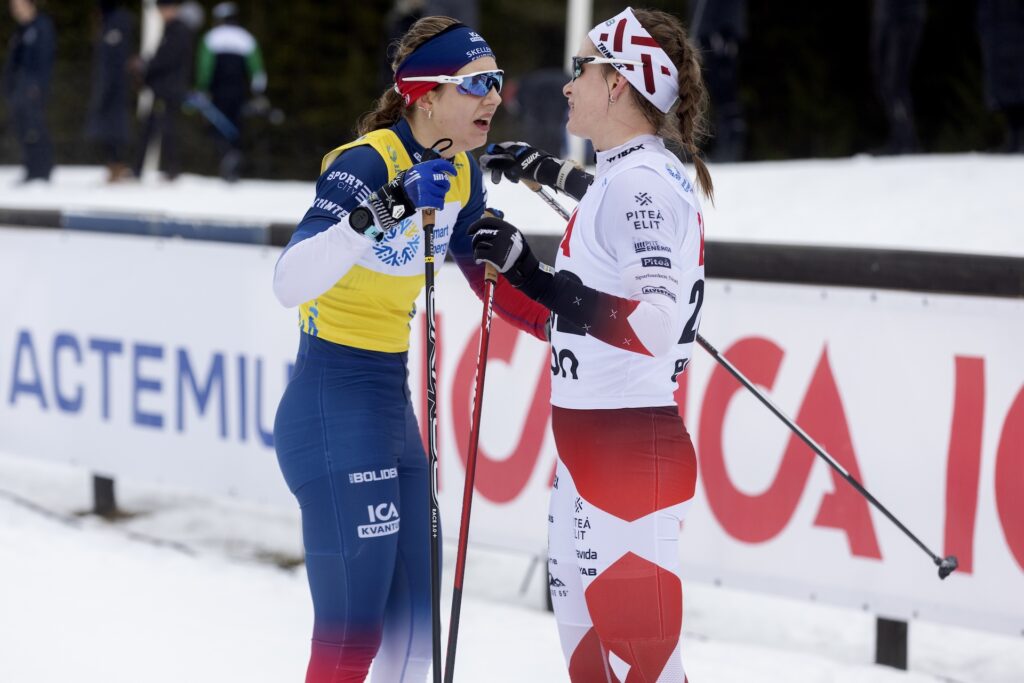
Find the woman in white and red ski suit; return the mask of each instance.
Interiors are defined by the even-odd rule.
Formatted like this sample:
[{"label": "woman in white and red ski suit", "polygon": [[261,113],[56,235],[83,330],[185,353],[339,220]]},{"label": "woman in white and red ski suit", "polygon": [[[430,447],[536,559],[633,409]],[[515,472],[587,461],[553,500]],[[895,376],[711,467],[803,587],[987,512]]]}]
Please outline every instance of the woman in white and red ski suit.
[{"label": "woman in white and red ski suit", "polygon": [[703,125],[705,93],[698,57],[679,21],[667,13],[628,9],[592,30],[574,59],[573,80],[563,88],[570,105],[568,132],[591,140],[597,152],[597,174],[593,177],[522,143],[494,144],[480,163],[493,174],[542,182],[581,199],[557,252],[554,269],[539,263],[516,227],[498,219],[484,218],[471,227],[476,260],[492,262],[515,287],[553,311],[551,330],[553,430],[559,455],[550,507],[549,566],[551,594],[570,677],[574,683],[685,683],[680,646],[683,601],[680,577],[679,526],[696,484],[696,456],[673,397],[677,378],[689,361],[701,315],[704,287],[704,233],[699,198],[682,162],[664,146],[666,137],[680,145],[695,166],[700,188],[711,197],[712,183],[695,142]]}]

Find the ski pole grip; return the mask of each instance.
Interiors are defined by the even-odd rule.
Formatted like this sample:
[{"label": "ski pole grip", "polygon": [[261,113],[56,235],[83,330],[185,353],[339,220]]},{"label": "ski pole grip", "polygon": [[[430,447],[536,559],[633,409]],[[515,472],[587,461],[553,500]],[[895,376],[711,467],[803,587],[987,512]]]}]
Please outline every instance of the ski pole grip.
[{"label": "ski pole grip", "polygon": [[489,262],[485,262],[485,271],[484,276],[485,280],[493,283],[497,281],[498,272],[494,265]]}]

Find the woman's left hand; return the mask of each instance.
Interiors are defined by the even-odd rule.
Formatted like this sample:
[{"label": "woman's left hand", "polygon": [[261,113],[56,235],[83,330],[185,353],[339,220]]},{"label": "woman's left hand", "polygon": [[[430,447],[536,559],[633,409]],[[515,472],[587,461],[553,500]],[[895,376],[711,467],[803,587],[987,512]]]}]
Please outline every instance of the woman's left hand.
[{"label": "woman's left hand", "polygon": [[489,262],[501,273],[506,273],[530,250],[521,232],[513,225],[496,217],[486,217],[477,221],[470,226],[468,233],[472,238],[473,254],[477,263]]}]

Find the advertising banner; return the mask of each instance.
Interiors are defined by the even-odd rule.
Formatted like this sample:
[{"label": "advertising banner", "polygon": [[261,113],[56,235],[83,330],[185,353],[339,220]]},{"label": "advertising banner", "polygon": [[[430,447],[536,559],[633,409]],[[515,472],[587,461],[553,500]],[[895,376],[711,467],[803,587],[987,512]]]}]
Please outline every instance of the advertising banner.
[{"label": "advertising banner", "polygon": [[[680,537],[684,577],[859,608],[894,618],[924,618],[1018,634],[1024,629],[1024,300],[713,280],[707,283],[700,331],[937,555],[957,555],[961,570],[941,583],[928,556],[809,449],[716,362],[697,348],[675,396],[699,456],[699,484]],[[281,308],[270,289],[277,248],[168,239],[0,228],[0,451],[74,464],[95,472],[207,494],[294,506],[277,466],[272,433],[276,406],[291,369],[298,338],[296,311]],[[553,367],[549,346],[495,318],[491,340],[473,515],[472,542],[533,554],[543,553],[555,459],[548,396]],[[446,536],[457,534],[478,343],[480,304],[450,262],[438,277],[439,490]],[[423,415],[422,315],[411,322],[410,381],[418,414]]]}]

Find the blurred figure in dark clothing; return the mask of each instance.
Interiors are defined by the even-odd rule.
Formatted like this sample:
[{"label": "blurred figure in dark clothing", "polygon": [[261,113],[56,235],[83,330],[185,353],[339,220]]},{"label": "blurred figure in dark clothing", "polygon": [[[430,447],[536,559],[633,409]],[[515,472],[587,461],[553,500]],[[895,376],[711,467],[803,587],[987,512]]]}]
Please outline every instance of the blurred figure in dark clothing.
[{"label": "blurred figure in dark clothing", "polygon": [[449,16],[468,26],[480,27],[479,19],[478,0],[427,0],[426,7],[426,15]]},{"label": "blurred figure in dark clothing", "polygon": [[478,0],[395,0],[385,22],[385,54],[378,74],[379,88],[385,88],[393,84],[394,75],[390,67],[393,47],[398,41],[418,19],[429,15],[449,16],[468,26],[478,26]]},{"label": "blurred figure in dark clothing", "polygon": [[220,176],[231,183],[238,179],[242,160],[241,144],[243,109],[250,99],[262,97],[267,85],[267,78],[259,45],[251,33],[239,25],[238,8],[234,2],[220,2],[212,10],[215,27],[204,36],[198,49],[196,82],[198,91],[209,94],[211,103],[232,125],[225,130],[219,130],[218,141],[221,148]]},{"label": "blurred figure in dark clothing", "polygon": [[1003,112],[1007,119],[1008,136],[1003,150],[1012,153],[1024,153],[1024,0],[979,0],[978,19],[982,50],[987,98],[992,108]]},{"label": "blurred figure in dark clothing", "polygon": [[566,155],[565,130],[568,112],[568,103],[561,90],[569,78],[562,69],[546,68],[536,70],[528,73],[518,80],[509,108],[516,114],[519,120],[523,137],[529,139],[531,144],[540,149],[548,150],[559,156]]},{"label": "blurred figure in dark clothing", "polygon": [[127,163],[130,127],[131,88],[128,69],[130,61],[137,53],[136,17],[122,6],[122,0],[99,0],[101,23],[94,50],[91,98],[87,114],[86,137],[99,145],[108,171],[108,182],[113,183],[130,179],[133,175]]},{"label": "blurred figure in dark clothing", "polygon": [[11,39],[3,74],[3,89],[9,108],[12,126],[22,152],[22,159],[26,172],[23,182],[39,180],[48,181],[53,167],[53,154],[47,121],[47,107],[56,43],[55,29],[50,18],[38,9],[35,0],[10,0],[10,9],[12,16],[18,25]]},{"label": "blurred figure in dark clothing", "polygon": [[747,34],[746,0],[694,0],[691,4],[690,36],[695,36],[702,53],[705,80],[713,109],[712,138],[708,155],[709,160],[719,162],[741,161],[745,156],[747,135],[747,128],[739,98],[739,49]]},{"label": "blurred figure in dark clothing", "polygon": [[180,0],[157,0],[158,9],[164,22],[164,31],[156,52],[143,69],[143,83],[152,90],[154,98],[152,109],[146,121],[134,170],[140,178],[150,142],[159,136],[161,169],[168,180],[174,180],[181,172],[178,126],[182,105],[189,89],[193,46],[193,32],[178,16]]},{"label": "blurred figure in dark clothing", "polygon": [[918,152],[919,146],[915,125],[911,89],[911,77],[918,51],[927,13],[925,0],[874,0],[870,45],[871,63],[879,95],[888,123],[888,137],[886,143],[877,151],[881,154],[900,154]]},{"label": "blurred figure in dark clothing", "polygon": [[414,23],[425,15],[426,0],[396,0],[386,18],[385,25],[385,53],[384,58],[380,63],[380,68],[378,72],[378,86],[381,90],[394,84],[394,76],[391,66],[394,51],[400,38],[404,35]]}]

